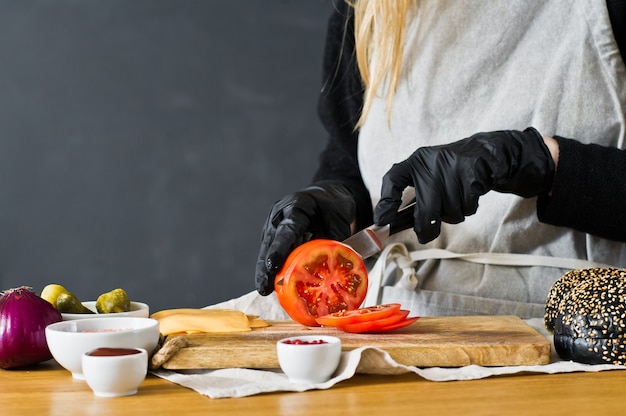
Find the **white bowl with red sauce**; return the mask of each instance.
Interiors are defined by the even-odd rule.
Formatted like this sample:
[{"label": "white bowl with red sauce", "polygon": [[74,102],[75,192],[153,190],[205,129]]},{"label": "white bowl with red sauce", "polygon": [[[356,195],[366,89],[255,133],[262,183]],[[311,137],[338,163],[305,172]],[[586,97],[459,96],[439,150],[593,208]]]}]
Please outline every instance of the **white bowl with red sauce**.
[{"label": "white bowl with red sauce", "polygon": [[341,356],[341,340],[337,337],[322,335],[302,335],[282,339],[277,342],[277,355],[280,367],[290,380],[297,383],[320,383],[329,380],[338,367]]},{"label": "white bowl with red sauce", "polygon": [[156,349],[160,335],[158,321],[150,318],[132,317],[111,317],[107,318],[98,318],[62,321],[47,326],[45,332],[48,346],[53,357],[59,364],[72,373],[73,378],[84,379],[82,368],[82,355],[98,348],[141,348],[146,350],[149,355]]},{"label": "white bowl with red sauce", "polygon": [[145,378],[147,373],[148,363],[148,354],[146,350],[141,348],[111,348],[99,347],[82,355],[82,369],[85,380],[96,396],[101,397],[116,397],[134,395]]}]

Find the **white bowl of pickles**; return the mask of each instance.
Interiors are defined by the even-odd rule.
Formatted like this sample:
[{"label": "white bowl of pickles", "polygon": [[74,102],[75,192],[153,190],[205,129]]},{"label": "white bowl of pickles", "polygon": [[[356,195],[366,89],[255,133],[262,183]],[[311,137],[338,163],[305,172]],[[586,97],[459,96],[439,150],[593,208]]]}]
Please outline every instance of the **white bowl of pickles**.
[{"label": "white bowl of pickles", "polygon": [[132,317],[149,318],[149,307],[146,303],[131,301],[124,289],[118,288],[100,295],[96,301],[91,301],[81,302],[77,296],[62,286],[57,284],[49,284],[42,290],[41,297],[53,305],[61,314],[64,321],[71,320],[111,317]]},{"label": "white bowl of pickles", "polygon": [[96,301],[84,301],[86,302],[81,302],[85,307],[91,311],[91,313],[61,313],[63,320],[70,320],[112,317],[142,317],[146,318],[149,317],[149,308],[148,304],[140,302],[131,301],[129,310],[124,312],[99,313],[96,308]]}]

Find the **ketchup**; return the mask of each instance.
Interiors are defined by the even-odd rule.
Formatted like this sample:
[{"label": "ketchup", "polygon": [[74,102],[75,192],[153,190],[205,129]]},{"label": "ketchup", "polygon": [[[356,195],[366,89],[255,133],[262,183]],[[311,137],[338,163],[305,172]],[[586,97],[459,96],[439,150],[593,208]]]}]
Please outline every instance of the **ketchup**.
[{"label": "ketchup", "polygon": [[101,347],[103,348],[98,348],[88,353],[87,355],[92,356],[120,356],[138,354],[142,351],[130,348],[111,348]]}]

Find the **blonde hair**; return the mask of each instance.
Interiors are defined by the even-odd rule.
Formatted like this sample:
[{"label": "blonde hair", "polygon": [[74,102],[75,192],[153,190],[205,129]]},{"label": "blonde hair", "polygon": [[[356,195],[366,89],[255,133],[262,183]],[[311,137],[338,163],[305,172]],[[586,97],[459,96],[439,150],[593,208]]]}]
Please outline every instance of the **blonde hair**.
[{"label": "blonde hair", "polygon": [[365,87],[362,112],[356,127],[361,127],[371,108],[373,100],[381,87],[386,81],[387,85],[386,105],[388,118],[390,117],[393,99],[399,83],[405,37],[406,19],[407,12],[412,0],[346,0],[354,9],[355,33],[355,47],[358,67]]}]

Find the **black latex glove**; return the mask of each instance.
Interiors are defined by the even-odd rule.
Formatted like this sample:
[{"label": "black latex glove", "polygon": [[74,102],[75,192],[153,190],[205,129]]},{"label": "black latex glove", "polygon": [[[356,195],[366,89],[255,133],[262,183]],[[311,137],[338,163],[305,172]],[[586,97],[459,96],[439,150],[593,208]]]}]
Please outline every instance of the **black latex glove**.
[{"label": "black latex glove", "polygon": [[374,211],[374,222],[380,225],[390,223],[398,210],[404,189],[410,186],[415,187],[416,201],[414,212],[414,229],[421,243],[428,243],[440,234],[441,221],[454,224],[462,222],[466,216],[474,214],[477,210],[479,197],[492,190],[528,197],[550,192],[555,169],[554,162],[540,134],[535,129],[529,128],[523,131],[501,131],[481,133],[448,145],[420,148],[404,161],[393,165],[383,178],[381,199]]},{"label": "black latex glove", "polygon": [[263,235],[255,273],[256,290],[262,295],[269,295],[274,290],[274,278],[287,257],[294,248],[313,238],[326,238],[342,241],[351,235],[351,224],[355,218],[356,206],[353,194],[341,183],[327,181],[318,183],[295,193],[287,196],[275,203],[263,228]]}]

